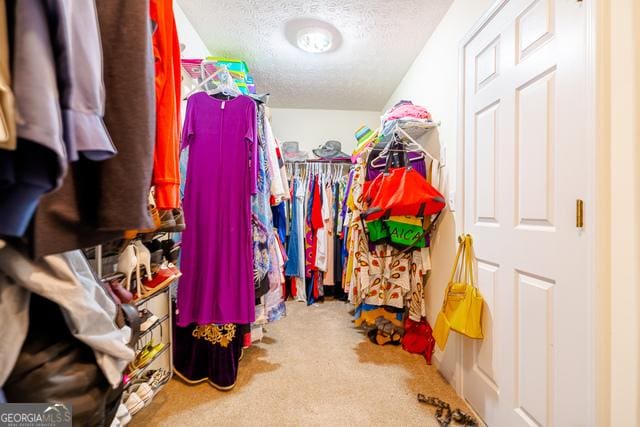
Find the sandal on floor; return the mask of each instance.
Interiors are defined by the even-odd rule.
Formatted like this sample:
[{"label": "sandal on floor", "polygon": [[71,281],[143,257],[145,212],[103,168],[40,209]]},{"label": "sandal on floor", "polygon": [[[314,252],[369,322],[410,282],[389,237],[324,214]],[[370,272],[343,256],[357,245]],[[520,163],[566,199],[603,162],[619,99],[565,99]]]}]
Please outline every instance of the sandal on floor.
[{"label": "sandal on floor", "polygon": [[424,395],[419,393],[417,396],[417,400],[421,403],[436,407],[435,417],[439,424],[443,427],[449,426],[451,424],[452,420],[463,426],[472,427],[477,427],[478,424],[475,418],[458,409],[452,411],[450,405],[446,402],[438,398],[431,396],[427,397]]},{"label": "sandal on floor", "polygon": [[396,332],[394,332],[391,336],[391,340],[386,344],[390,344],[396,346],[397,346],[401,344],[402,337],[401,337],[400,333]]},{"label": "sandal on floor", "polygon": [[377,338],[378,330],[376,328],[369,330],[367,333],[367,335],[370,341],[375,344],[378,345]]},{"label": "sandal on floor", "polygon": [[389,344],[398,346],[401,342],[401,336],[398,332],[394,332],[390,335],[383,332],[377,329],[372,329],[367,334],[371,342],[377,345],[387,345]]}]

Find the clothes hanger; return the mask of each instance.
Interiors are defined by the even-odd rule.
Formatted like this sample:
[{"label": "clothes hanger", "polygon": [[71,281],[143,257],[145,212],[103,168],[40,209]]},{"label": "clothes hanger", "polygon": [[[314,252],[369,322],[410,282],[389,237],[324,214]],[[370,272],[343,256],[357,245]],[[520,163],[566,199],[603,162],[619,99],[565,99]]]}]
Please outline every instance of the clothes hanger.
[{"label": "clothes hanger", "polygon": [[231,75],[229,71],[225,65],[222,65],[220,72],[220,82],[217,87],[212,90],[207,90],[207,92],[210,96],[218,94],[223,94],[227,96],[231,96],[236,97],[242,94]]},{"label": "clothes hanger", "polygon": [[[374,169],[383,169],[386,165],[387,160],[388,156],[392,153],[399,153],[404,152],[419,153],[419,156],[412,158],[412,161],[424,160],[427,154],[422,147],[416,147],[412,144],[407,144],[399,139],[394,138],[384,150],[383,150],[371,161],[370,166]],[[391,149],[388,147],[397,143],[400,143],[404,145],[406,149]]]},{"label": "clothes hanger", "polygon": [[[207,77],[201,82],[184,97],[183,100],[184,100],[188,99],[191,95],[199,91],[210,81],[211,81],[221,73],[223,69],[221,68],[215,72]],[[202,66],[203,68],[204,70],[204,66]]]},{"label": "clothes hanger", "polygon": [[[372,160],[371,165],[374,168],[378,169],[384,167],[386,163],[386,156],[391,152],[401,152],[407,150],[413,152],[419,152],[421,156],[411,160],[421,160],[428,156],[433,162],[437,160],[430,154],[412,137],[403,129],[396,124],[394,131],[394,138],[392,142],[399,142],[405,145],[405,150],[397,150],[389,148],[392,144],[391,143],[380,152],[376,158]],[[400,133],[409,141],[408,145],[405,141],[397,138],[398,133]]]},{"label": "clothes hanger", "polygon": [[[241,93],[230,74],[226,65],[222,65],[217,71],[207,77],[186,95],[185,100],[190,96],[204,88],[204,89],[209,95],[213,95],[221,93],[231,96],[239,96]],[[220,75],[219,84],[212,90],[206,90],[205,85]],[[204,61],[201,65],[201,74],[204,74],[205,68],[208,63]]]},{"label": "clothes hanger", "polygon": [[[388,148],[393,144],[387,145],[379,155],[385,155],[390,151],[403,151],[407,150],[421,153],[429,157],[433,160],[435,160],[420,144],[403,129],[396,124],[394,131],[394,138],[395,142],[399,142],[405,145],[405,150],[396,150]],[[398,132],[402,134],[409,142],[408,145],[402,138],[398,138]]]}]

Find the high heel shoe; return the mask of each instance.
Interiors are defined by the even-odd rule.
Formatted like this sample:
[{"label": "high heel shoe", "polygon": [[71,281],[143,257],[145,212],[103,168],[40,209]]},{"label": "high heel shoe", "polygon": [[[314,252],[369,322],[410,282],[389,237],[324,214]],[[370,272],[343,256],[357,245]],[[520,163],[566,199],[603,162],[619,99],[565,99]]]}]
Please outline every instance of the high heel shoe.
[{"label": "high heel shoe", "polygon": [[[131,280],[134,272],[139,271],[139,265],[138,260],[136,254],[136,249],[133,245],[129,244],[122,250],[118,258],[117,271],[125,275],[125,288],[131,290]],[[137,274],[138,282],[139,280],[139,274]]]},{"label": "high heel shoe", "polygon": [[[146,276],[148,280],[152,280],[151,263],[151,254],[148,248],[143,244],[141,240],[135,240],[134,244],[136,251],[137,261],[139,265],[144,267]],[[139,279],[142,280],[142,278]]]}]

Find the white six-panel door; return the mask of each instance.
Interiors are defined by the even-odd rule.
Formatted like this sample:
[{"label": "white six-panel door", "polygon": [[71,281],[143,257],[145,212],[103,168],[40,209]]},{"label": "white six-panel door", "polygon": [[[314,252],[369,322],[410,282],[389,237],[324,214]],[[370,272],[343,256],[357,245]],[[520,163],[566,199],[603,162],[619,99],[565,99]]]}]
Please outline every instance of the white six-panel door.
[{"label": "white six-panel door", "polygon": [[464,72],[464,229],[473,235],[478,263],[478,283],[486,301],[484,317],[485,340],[479,341],[466,339],[463,348],[463,396],[489,426],[592,426],[590,405],[591,373],[589,335],[591,327],[588,294],[588,231],[576,228],[576,199],[586,199],[589,174],[585,123],[589,98],[586,86],[585,14],[581,2],[574,0],[511,0],[501,2],[468,39],[463,48]]}]

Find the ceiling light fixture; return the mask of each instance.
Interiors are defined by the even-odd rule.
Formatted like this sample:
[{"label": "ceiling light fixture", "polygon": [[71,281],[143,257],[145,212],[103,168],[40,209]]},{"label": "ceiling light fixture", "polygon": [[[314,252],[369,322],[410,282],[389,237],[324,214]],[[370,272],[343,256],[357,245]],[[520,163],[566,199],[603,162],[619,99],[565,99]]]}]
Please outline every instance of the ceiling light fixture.
[{"label": "ceiling light fixture", "polygon": [[298,47],[304,51],[311,53],[323,53],[328,51],[332,48],[333,42],[333,36],[330,31],[323,28],[315,27],[310,27],[308,28],[304,28],[299,31],[298,30],[296,42]]}]

